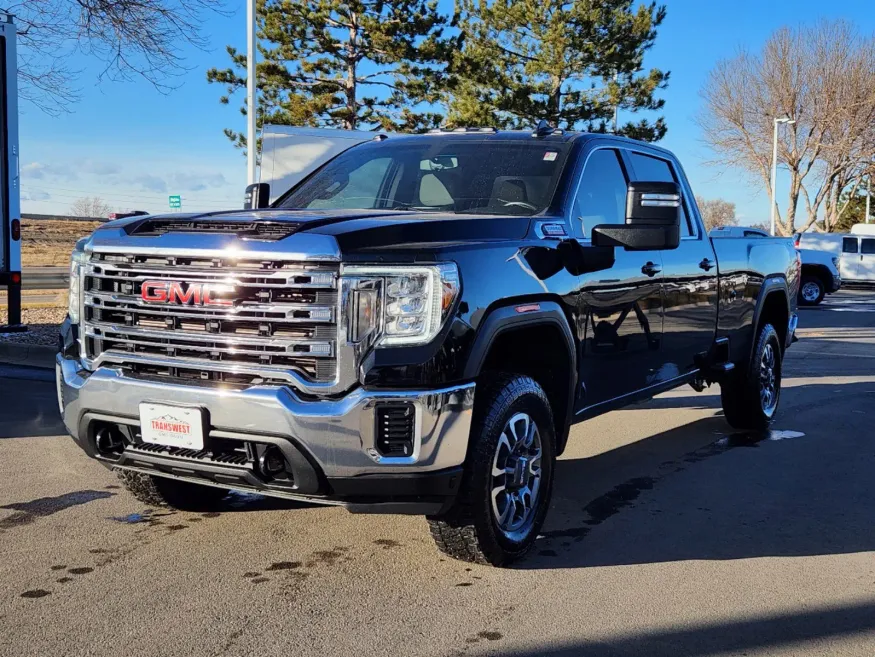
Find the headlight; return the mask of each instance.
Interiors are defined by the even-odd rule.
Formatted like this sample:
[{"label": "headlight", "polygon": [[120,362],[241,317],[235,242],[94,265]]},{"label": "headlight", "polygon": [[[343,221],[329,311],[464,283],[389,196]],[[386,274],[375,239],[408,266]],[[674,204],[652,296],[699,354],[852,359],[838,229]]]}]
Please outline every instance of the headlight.
[{"label": "headlight", "polygon": [[837,257],[833,256],[832,259],[833,263],[837,270],[838,269],[840,264],[840,259]]},{"label": "headlight", "polygon": [[343,268],[344,287],[349,303],[347,308],[348,340],[356,344],[365,341],[387,346],[427,344],[435,337],[443,325],[459,293],[460,286],[458,270],[454,263],[429,266],[349,266]]},{"label": "headlight", "polygon": [[89,238],[81,238],[76,244],[72,253],[70,271],[68,312],[72,323],[77,324],[80,322],[81,295],[81,275],[82,269],[87,260],[87,254],[85,251],[85,246]]}]

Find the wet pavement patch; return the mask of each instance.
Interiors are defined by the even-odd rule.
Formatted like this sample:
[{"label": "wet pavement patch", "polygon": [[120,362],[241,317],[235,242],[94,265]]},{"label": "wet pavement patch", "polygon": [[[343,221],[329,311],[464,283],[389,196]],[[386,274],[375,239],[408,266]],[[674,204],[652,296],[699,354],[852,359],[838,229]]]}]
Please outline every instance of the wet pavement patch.
[{"label": "wet pavement patch", "polygon": [[80,575],[89,573],[93,572],[94,569],[90,567],[77,567],[75,568],[71,568],[66,572],[76,575]]},{"label": "wet pavement patch", "polygon": [[132,513],[125,516],[117,516],[110,517],[110,519],[123,523],[131,524],[144,523],[152,520],[152,511],[145,511],[138,513]]},{"label": "wet pavement patch", "polygon": [[40,589],[35,589],[26,591],[20,594],[20,597],[25,598],[41,598],[46,596],[51,595],[51,592],[46,590]]},{"label": "wet pavement patch", "polygon": [[383,549],[388,550],[395,548],[402,547],[402,544],[400,542],[390,539],[378,539],[374,541],[374,545],[375,544],[383,547]]},{"label": "wet pavement patch", "polygon": [[458,583],[454,585],[457,587],[468,587],[473,585],[473,583],[471,582],[461,582],[463,583]]},{"label": "wet pavement patch", "polygon": [[57,582],[62,584],[67,583],[74,580],[73,579],[72,577],[65,576],[56,580]]},{"label": "wet pavement patch", "polygon": [[489,641],[495,641],[499,640],[504,637],[501,633],[493,631],[482,631],[478,633],[478,637],[485,639]]},{"label": "wet pavement patch", "polygon": [[249,572],[245,572],[243,575],[244,578],[251,578],[260,576],[261,574],[260,572],[250,571]]},{"label": "wet pavement patch", "polygon": [[71,507],[81,505],[99,499],[111,497],[116,494],[104,491],[88,490],[82,490],[54,497],[46,497],[26,502],[13,503],[1,506],[0,509],[9,509],[17,512],[0,521],[0,530],[8,529],[13,527],[30,524],[38,518],[48,516]]},{"label": "wet pavement patch", "polygon": [[272,571],[289,570],[298,568],[302,565],[301,562],[293,561],[285,561],[273,563],[265,570]]},{"label": "wet pavement patch", "polygon": [[187,528],[187,525],[183,524],[173,524],[175,525],[170,525],[166,528],[170,531],[176,531],[181,530]]},{"label": "wet pavement patch", "polygon": [[254,584],[258,584],[263,583],[269,581],[269,578],[263,577],[259,577],[261,578],[255,578],[250,581]]},{"label": "wet pavement patch", "polygon": [[66,569],[64,568],[68,567],[64,564],[57,564],[51,566],[50,569],[54,571]]},{"label": "wet pavement patch", "polygon": [[218,517],[222,514],[218,512],[207,512],[200,515],[204,518],[214,518]]}]

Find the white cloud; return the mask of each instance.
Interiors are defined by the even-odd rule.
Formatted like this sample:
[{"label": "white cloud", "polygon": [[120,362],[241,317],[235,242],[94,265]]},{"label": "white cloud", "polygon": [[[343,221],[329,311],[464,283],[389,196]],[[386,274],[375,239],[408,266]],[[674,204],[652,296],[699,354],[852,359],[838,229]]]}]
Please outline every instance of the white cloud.
[{"label": "white cloud", "polygon": [[167,192],[168,186],[166,181],[162,178],[149,174],[142,174],[132,179],[132,183],[145,190],[162,193]]},{"label": "white cloud", "polygon": [[54,164],[49,164],[38,162],[30,162],[22,167],[22,176],[24,180],[37,179],[55,179],[74,180],[78,178],[76,171],[71,167],[62,166]]},{"label": "white cloud", "polygon": [[82,161],[81,166],[82,170],[89,173],[102,176],[120,173],[121,169],[120,166],[112,162],[98,160],[86,159]]},{"label": "white cloud", "polygon": [[45,201],[50,199],[51,195],[47,192],[40,190],[33,190],[29,191],[22,191],[21,196],[21,200],[28,201]]},{"label": "white cloud", "polygon": [[212,188],[222,187],[227,185],[227,181],[224,175],[218,172],[204,173],[177,172],[171,175],[171,179],[174,189],[181,191],[203,191]]}]

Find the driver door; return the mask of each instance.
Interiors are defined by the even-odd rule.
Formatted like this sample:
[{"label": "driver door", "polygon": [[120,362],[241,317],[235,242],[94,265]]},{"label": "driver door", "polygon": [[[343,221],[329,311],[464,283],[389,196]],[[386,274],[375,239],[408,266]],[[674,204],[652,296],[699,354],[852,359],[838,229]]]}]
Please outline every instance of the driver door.
[{"label": "driver door", "polygon": [[[580,380],[583,386],[580,413],[640,391],[654,382],[662,365],[663,301],[662,253],[658,251],[628,251],[622,248],[614,248],[614,266],[605,270],[583,274],[580,283],[581,316],[585,323],[585,338],[582,343]],[[590,230],[597,224],[624,224],[627,189],[629,178],[620,150],[598,147],[589,153],[579,179],[572,207],[572,223],[584,248],[591,247]]]}]

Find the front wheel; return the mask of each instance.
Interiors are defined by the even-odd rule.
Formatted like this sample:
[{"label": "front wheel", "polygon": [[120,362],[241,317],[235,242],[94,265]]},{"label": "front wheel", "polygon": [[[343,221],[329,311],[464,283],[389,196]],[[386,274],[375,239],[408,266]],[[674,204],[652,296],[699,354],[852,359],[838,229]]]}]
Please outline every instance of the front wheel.
[{"label": "front wheel", "polygon": [[820,304],[825,296],[825,287],[823,283],[819,278],[812,276],[805,276],[802,280],[799,293],[799,301],[801,305],[812,306]]},{"label": "front wheel", "polygon": [[752,358],[746,369],[735,374],[721,384],[721,399],[725,417],[729,424],[738,429],[749,430],[763,430],[768,428],[774,418],[780,398],[782,374],[782,351],[779,337],[772,324],[765,324],[759,329]]},{"label": "front wheel", "polygon": [[501,566],[521,557],[531,548],[546,517],[552,490],[555,456],[555,433],[551,408],[544,392],[537,382],[527,376],[501,375],[484,388],[478,404],[462,486],[453,507],[444,515],[428,518],[432,535],[439,549],[450,556],[465,561]]}]

